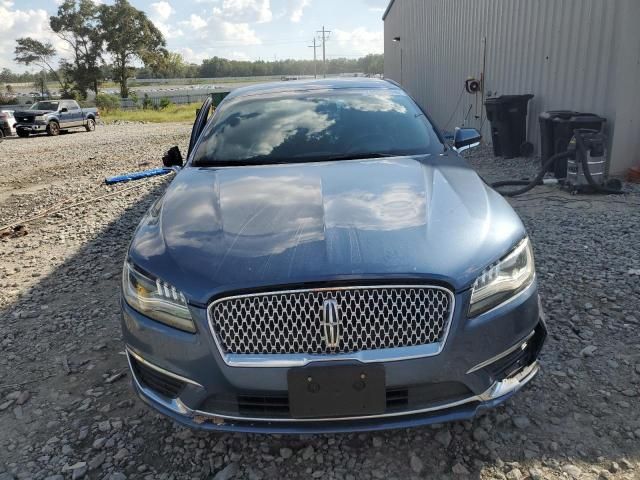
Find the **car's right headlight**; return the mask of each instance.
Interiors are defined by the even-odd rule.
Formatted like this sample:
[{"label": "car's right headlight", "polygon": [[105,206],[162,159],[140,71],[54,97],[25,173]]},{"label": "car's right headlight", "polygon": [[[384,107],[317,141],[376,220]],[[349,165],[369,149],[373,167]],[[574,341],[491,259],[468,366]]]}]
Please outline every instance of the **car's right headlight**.
[{"label": "car's right headlight", "polygon": [[501,304],[530,285],[535,276],[535,269],[532,248],[528,237],[521,241],[518,245],[500,260],[486,268],[476,280],[473,286],[469,311],[469,317],[477,316]]},{"label": "car's right headlight", "polygon": [[178,329],[194,333],[196,329],[183,293],[164,281],[141,271],[128,261],[126,261],[123,270],[123,276],[122,291],[127,304],[140,313],[152,319]]}]

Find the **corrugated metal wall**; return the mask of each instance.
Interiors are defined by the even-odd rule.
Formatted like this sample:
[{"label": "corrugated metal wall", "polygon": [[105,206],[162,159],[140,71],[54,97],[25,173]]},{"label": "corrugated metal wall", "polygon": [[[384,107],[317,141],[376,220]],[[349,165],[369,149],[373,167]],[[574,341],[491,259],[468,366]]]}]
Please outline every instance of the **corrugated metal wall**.
[{"label": "corrugated metal wall", "polygon": [[[479,97],[463,93],[464,81],[469,77],[480,78],[483,68],[484,43],[486,38],[485,92],[495,95],[531,93],[537,95],[530,105],[528,138],[537,145],[539,141],[538,114],[547,110],[569,109],[600,114],[609,118],[611,128],[615,121],[616,62],[620,61],[615,54],[619,46],[620,2],[630,0],[395,0],[385,19],[385,75],[401,83],[431,115],[442,129],[450,130],[466,121],[467,126],[480,127],[485,114]],[[482,133],[490,139],[490,131],[485,120]],[[394,42],[393,37],[400,37],[400,42]]]}]

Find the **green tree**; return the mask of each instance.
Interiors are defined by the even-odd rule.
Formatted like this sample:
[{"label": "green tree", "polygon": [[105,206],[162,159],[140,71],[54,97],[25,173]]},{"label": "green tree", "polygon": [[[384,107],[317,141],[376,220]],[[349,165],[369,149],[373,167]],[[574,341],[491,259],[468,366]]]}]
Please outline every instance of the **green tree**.
[{"label": "green tree", "polygon": [[119,109],[121,104],[119,96],[101,93],[96,95],[95,102],[96,102],[96,106],[101,112],[111,112]]},{"label": "green tree", "polygon": [[68,62],[64,62],[63,66],[66,76],[73,81],[73,88],[82,98],[86,98],[88,88],[98,92],[98,85],[102,73],[100,67],[102,51],[103,36],[98,14],[99,10],[97,5],[91,0],[66,0],[58,7],[57,16],[50,16],[50,25],[52,29],[61,39],[67,43],[72,53],[72,59]]},{"label": "green tree", "polygon": [[185,77],[187,65],[181,54],[173,52],[161,51],[144,56],[145,65],[150,71],[153,78],[181,78]]},{"label": "green tree", "polygon": [[115,79],[120,85],[120,92],[123,99],[128,96],[127,80],[134,70],[131,64],[136,60],[143,60],[152,55],[161,53],[166,45],[163,35],[147,17],[145,13],[131,6],[127,0],[115,0],[114,5],[100,5],[99,10],[99,19],[103,30],[109,34],[104,37],[107,52],[113,57],[113,70]]},{"label": "green tree", "polygon": [[8,83],[13,81],[15,80],[13,72],[8,68],[4,67],[0,72],[0,82]]},{"label": "green tree", "polygon": [[60,85],[61,90],[68,91],[68,83],[62,79],[58,73],[53,67],[53,63],[57,53],[50,42],[43,42],[27,37],[23,37],[16,40],[15,54],[14,59],[17,63],[21,63],[28,66],[32,64],[38,66],[43,70],[48,70]]},{"label": "green tree", "polygon": [[44,97],[45,93],[48,93],[47,80],[46,71],[42,70],[36,77],[33,84],[34,89],[38,91]]}]

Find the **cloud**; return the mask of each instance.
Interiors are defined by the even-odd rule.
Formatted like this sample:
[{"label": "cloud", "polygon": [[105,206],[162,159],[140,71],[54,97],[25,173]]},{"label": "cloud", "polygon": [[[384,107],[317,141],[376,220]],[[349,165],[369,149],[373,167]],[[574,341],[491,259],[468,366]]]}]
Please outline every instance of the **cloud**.
[{"label": "cloud", "polygon": [[192,49],[188,47],[182,47],[175,50],[181,54],[186,62],[191,63],[200,64],[205,58],[209,58],[211,56],[207,52],[200,49],[196,52]]},{"label": "cloud", "polygon": [[[228,45],[258,45],[262,43],[256,33],[247,22],[236,22],[228,21],[222,13],[215,9],[213,15],[207,18],[195,14],[191,14],[188,20],[180,22],[180,26],[190,31],[198,41],[199,50],[211,49],[214,45],[219,48]],[[194,50],[188,49],[192,51],[183,55],[187,58],[196,58],[201,55],[190,55]],[[225,55],[232,55],[235,53],[238,58],[244,58],[246,54],[237,55],[239,52],[230,52]]]},{"label": "cloud", "polygon": [[246,61],[250,60],[250,58],[246,53],[239,51],[233,51],[226,55],[227,58],[234,60]]},{"label": "cloud", "polygon": [[222,31],[223,39],[232,40],[239,44],[246,45],[256,45],[261,43],[254,30],[251,29],[247,23],[238,23],[222,22],[220,26]]},{"label": "cloud", "polygon": [[180,22],[180,24],[193,30],[199,30],[207,26],[207,21],[200,16],[192,13],[187,21]]},{"label": "cloud", "polygon": [[304,9],[311,4],[311,0],[289,0],[289,18],[292,22],[296,23],[300,22],[304,12]]},{"label": "cloud", "polygon": [[371,31],[363,27],[359,27],[351,31],[340,30],[338,29],[334,30],[334,34],[333,38],[341,48],[359,55],[364,55],[374,53],[383,53],[384,49],[384,38],[383,31]]},{"label": "cloud", "polygon": [[273,17],[270,4],[270,0],[222,0],[221,7],[214,7],[213,11],[215,15],[233,23],[266,23],[271,21]]},{"label": "cloud", "polygon": [[150,18],[156,26],[168,40],[183,36],[185,34],[180,28],[172,26],[168,21],[175,12],[174,8],[172,6],[168,1],[163,0],[150,5],[151,9]]},{"label": "cloud", "polygon": [[182,30],[162,21],[152,20],[155,25],[162,33],[167,40],[170,40],[175,38],[182,37],[184,34],[183,30]]},{"label": "cloud", "polygon": [[165,1],[161,1],[159,2],[151,4],[151,8],[155,18],[165,21],[169,19],[169,18],[175,11],[169,2]]},{"label": "cloud", "polygon": [[[15,44],[15,39],[23,37],[32,37],[42,41],[50,41],[59,52],[64,55],[66,52],[64,45],[61,41],[49,28],[49,15],[44,9],[14,9],[14,2],[5,0],[0,2],[0,68],[8,67],[15,71],[23,71],[24,68],[14,63],[13,60]],[[26,69],[33,69],[38,67],[30,66]]]}]

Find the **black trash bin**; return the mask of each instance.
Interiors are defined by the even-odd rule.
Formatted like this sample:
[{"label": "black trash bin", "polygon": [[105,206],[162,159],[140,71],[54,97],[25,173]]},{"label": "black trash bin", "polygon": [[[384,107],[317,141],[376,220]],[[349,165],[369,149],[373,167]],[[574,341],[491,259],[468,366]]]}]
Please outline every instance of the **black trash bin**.
[{"label": "black trash bin", "polygon": [[529,94],[525,95],[507,95],[486,99],[485,104],[487,117],[491,124],[492,141],[495,156],[502,156],[506,158],[511,158],[521,156],[530,156],[533,152],[533,145],[526,140],[528,104],[535,95]]},{"label": "black trash bin", "polygon": [[[594,114],[563,110],[558,111],[550,111],[542,113],[539,118],[541,134],[541,161],[544,165],[553,155],[567,151],[570,142],[576,129],[584,129],[601,131],[606,119]],[[567,162],[564,160],[550,165],[546,171],[553,172],[557,179],[566,178],[567,172]]]}]

